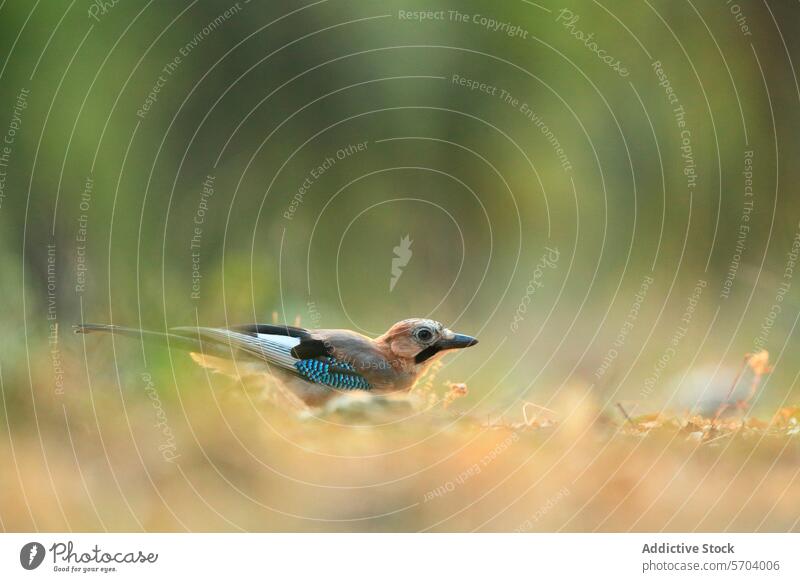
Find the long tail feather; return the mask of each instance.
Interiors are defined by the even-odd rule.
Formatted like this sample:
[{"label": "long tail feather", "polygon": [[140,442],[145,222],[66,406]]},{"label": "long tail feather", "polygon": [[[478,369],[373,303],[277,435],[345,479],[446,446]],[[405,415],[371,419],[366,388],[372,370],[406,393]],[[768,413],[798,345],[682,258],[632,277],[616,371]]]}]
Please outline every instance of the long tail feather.
[{"label": "long tail feather", "polygon": [[[107,324],[78,324],[73,326],[75,334],[102,333],[109,333],[122,336],[144,339],[150,341],[155,341],[162,344],[189,351],[199,351],[206,348],[198,339],[175,333],[166,333]],[[216,348],[211,348],[216,352]]]},{"label": "long tail feather", "polygon": [[[267,336],[250,334],[224,329],[200,327],[184,327],[172,328],[168,333],[104,324],[80,324],[74,326],[75,332],[80,334],[103,332],[155,341],[159,343],[198,354],[200,356],[210,356],[216,358],[269,362],[293,373],[297,373],[295,366],[297,359],[290,355],[290,347],[284,342],[279,341],[287,338],[271,339]],[[300,340],[294,340],[293,345]]]}]

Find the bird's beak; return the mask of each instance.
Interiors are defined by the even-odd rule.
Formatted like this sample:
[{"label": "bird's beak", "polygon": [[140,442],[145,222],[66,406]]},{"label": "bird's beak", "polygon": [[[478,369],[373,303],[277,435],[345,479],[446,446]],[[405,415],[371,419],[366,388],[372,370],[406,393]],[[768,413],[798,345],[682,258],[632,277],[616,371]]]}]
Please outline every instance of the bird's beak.
[{"label": "bird's beak", "polygon": [[477,338],[462,334],[454,333],[449,337],[444,337],[437,342],[436,345],[440,350],[457,349],[469,347],[477,344],[478,342]]},{"label": "bird's beak", "polygon": [[478,343],[477,339],[468,335],[453,333],[452,331],[445,329],[440,339],[416,355],[415,360],[416,364],[421,364],[436,354],[445,350],[465,348],[472,346]]}]

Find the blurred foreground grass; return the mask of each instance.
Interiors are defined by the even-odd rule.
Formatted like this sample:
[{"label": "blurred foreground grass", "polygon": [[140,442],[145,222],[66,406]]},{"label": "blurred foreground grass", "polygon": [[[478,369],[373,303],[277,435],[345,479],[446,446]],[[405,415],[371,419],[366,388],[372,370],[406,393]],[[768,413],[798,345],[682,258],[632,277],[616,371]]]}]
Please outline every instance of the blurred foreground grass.
[{"label": "blurred foreground grass", "polygon": [[[797,531],[800,458],[797,409],[785,408],[774,419],[741,421],[739,412],[725,419],[652,415],[625,418],[615,409],[603,411],[590,390],[577,386],[564,390],[548,411],[535,406],[516,407],[504,418],[478,418],[456,400],[464,386],[454,385],[449,394],[441,379],[431,379],[415,397],[431,406],[413,408],[408,401],[353,401],[318,416],[289,413],[275,398],[220,377],[210,377],[176,360],[175,377],[131,373],[120,368],[121,390],[112,368],[92,375],[91,381],[66,385],[63,397],[36,390],[49,384],[34,376],[32,395],[15,394],[14,417],[0,416],[8,425],[8,439],[0,439],[1,518],[5,530],[292,531],[656,531]],[[79,377],[84,361],[66,360],[70,378]]]}]

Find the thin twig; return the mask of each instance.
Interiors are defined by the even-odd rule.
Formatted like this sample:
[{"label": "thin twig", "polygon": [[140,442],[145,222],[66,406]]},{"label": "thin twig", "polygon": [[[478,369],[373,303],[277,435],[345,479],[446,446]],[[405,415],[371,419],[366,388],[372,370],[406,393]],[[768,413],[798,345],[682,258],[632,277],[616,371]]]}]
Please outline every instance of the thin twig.
[{"label": "thin twig", "polygon": [[752,354],[747,353],[744,358],[741,366],[732,383],[728,393],[725,399],[718,408],[712,423],[715,424],[721,415],[729,406],[729,402],[732,395],[752,355]]},{"label": "thin twig", "polygon": [[619,401],[616,405],[620,410],[628,422],[635,428],[636,426],[627,412],[623,406]]},{"label": "thin twig", "polygon": [[555,411],[543,406],[534,403],[527,400],[522,406],[522,410],[524,421],[526,425],[532,425],[534,421],[538,420],[539,416],[540,415],[536,415],[533,419],[529,420],[527,414],[527,407],[530,406],[549,412],[553,414],[557,414]]}]

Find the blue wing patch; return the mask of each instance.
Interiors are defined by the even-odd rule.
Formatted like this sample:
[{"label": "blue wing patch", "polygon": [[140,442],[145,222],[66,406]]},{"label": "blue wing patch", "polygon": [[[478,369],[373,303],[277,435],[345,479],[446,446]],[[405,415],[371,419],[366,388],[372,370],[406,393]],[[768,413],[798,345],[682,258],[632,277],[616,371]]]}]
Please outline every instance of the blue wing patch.
[{"label": "blue wing patch", "polygon": [[305,379],[311,382],[345,390],[370,390],[371,386],[355,369],[351,364],[339,361],[331,357],[327,357],[319,359],[304,359],[297,361],[295,365],[300,375]]}]

